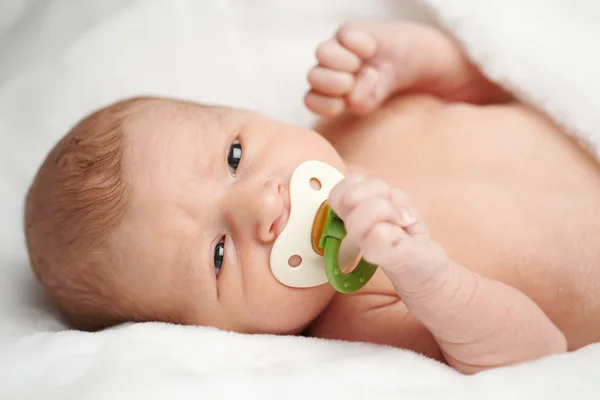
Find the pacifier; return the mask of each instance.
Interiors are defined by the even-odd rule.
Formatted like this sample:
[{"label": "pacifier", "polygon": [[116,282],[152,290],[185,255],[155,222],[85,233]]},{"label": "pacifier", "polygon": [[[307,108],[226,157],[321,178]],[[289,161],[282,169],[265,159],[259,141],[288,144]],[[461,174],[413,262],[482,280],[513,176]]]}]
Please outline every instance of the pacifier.
[{"label": "pacifier", "polygon": [[[360,258],[361,251],[357,246],[344,240],[346,233],[343,222],[333,211],[327,203],[329,194],[335,185],[344,178],[343,174],[331,166],[320,161],[312,160],[301,164],[294,170],[289,184],[290,210],[288,222],[274,243],[270,258],[271,271],[278,281],[289,287],[306,288],[318,286],[328,282],[340,293],[352,293],[363,287],[375,273],[377,266],[368,263]],[[350,273],[344,272],[352,268]]]}]

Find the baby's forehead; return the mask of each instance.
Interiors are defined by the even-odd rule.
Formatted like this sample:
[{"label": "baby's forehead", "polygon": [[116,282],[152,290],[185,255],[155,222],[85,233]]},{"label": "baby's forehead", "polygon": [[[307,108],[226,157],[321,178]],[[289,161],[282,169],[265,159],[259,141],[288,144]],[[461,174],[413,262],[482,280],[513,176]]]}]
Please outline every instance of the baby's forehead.
[{"label": "baby's forehead", "polygon": [[164,99],[157,98],[155,100],[146,102],[137,107],[128,119],[129,125],[134,125],[137,123],[144,123],[162,126],[187,122],[192,122],[196,124],[207,125],[229,124],[246,116],[250,112],[246,111],[224,106],[198,103],[180,100]]},{"label": "baby's forehead", "polygon": [[204,176],[210,177],[210,173],[222,152],[224,160],[226,156],[225,141],[244,120],[244,112],[233,109],[174,101],[158,101],[138,109],[128,117],[124,124],[125,146],[124,169],[137,201],[141,200],[145,203],[163,200],[171,202],[185,202]]},{"label": "baby's forehead", "polygon": [[253,126],[262,118],[254,112],[216,105],[208,105],[190,102],[170,100],[159,100],[140,107],[128,116],[123,125],[127,144],[133,149],[146,147],[150,145],[168,151],[170,147],[187,147],[200,148],[205,156],[216,151],[225,139],[246,127],[251,120]]}]

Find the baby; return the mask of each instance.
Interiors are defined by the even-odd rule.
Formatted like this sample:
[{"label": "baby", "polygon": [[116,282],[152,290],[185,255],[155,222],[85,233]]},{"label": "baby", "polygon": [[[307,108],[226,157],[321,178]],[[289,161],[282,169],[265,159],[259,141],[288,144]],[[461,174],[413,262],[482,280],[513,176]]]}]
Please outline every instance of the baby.
[{"label": "baby", "polygon": [[[209,326],[245,333],[297,334],[383,344],[412,349],[467,373],[517,363],[581,347],[600,340],[600,169],[596,161],[543,114],[517,102],[481,75],[450,36],[435,28],[408,22],[348,22],[317,50],[318,65],[308,75],[311,88],[304,101],[311,110],[325,117],[314,131],[278,122],[253,112],[161,98],[133,98],[113,104],[86,117],[56,145],[40,168],[26,199],[26,236],[32,266],[50,298],[78,329],[95,330],[127,321],[158,321]],[[296,167],[307,160],[321,160],[348,175],[331,191],[328,202],[345,223],[349,239],[360,245],[364,259],[381,267],[365,287],[354,294],[338,294],[327,284],[305,289],[287,287],[275,279],[269,267],[270,250],[289,217],[289,179]],[[349,173],[349,165],[360,166],[360,172]]]}]

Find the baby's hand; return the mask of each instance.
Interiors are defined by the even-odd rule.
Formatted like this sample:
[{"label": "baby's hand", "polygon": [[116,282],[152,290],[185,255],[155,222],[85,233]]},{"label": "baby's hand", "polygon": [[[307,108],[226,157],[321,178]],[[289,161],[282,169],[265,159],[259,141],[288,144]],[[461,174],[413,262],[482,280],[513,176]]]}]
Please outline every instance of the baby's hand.
[{"label": "baby's hand", "polygon": [[348,238],[360,247],[367,262],[377,265],[384,270],[401,296],[423,296],[436,289],[444,281],[449,259],[442,247],[430,238],[429,231],[421,219],[419,213],[411,204],[405,193],[397,189],[391,189],[384,181],[367,179],[359,174],[351,174],[342,180],[332,191],[329,197],[329,203],[334,211],[344,222]]}]

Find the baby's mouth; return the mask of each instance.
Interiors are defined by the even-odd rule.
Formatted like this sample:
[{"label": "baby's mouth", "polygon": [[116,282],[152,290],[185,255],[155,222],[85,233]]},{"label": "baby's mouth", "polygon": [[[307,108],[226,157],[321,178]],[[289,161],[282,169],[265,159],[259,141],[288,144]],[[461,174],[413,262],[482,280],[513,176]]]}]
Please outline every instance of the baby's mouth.
[{"label": "baby's mouth", "polygon": [[[309,160],[299,165],[292,174],[289,185],[281,192],[285,205],[284,210],[274,223],[272,229],[276,234],[271,253],[270,260],[271,271],[276,279],[283,284],[290,287],[303,288],[312,287],[327,283],[327,277],[325,273],[323,256],[314,251],[311,236],[314,219],[320,206],[326,201],[331,190],[343,178],[343,174],[328,164],[314,160]],[[353,260],[359,254],[359,250],[349,249],[354,253]]]}]

